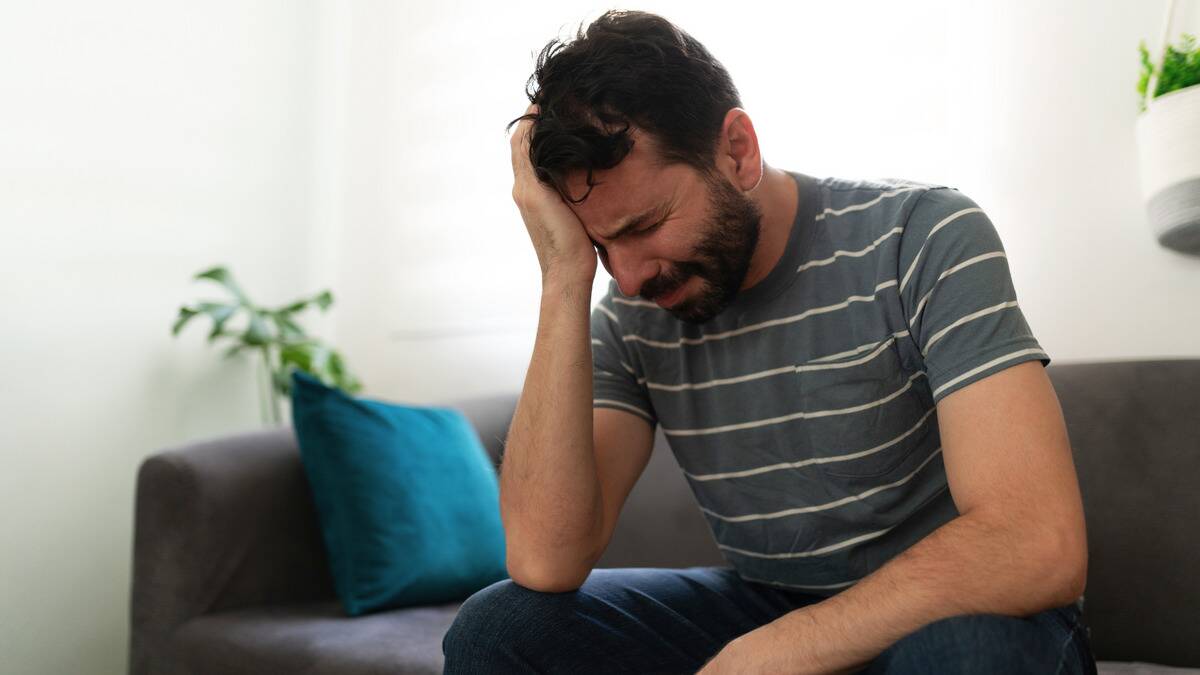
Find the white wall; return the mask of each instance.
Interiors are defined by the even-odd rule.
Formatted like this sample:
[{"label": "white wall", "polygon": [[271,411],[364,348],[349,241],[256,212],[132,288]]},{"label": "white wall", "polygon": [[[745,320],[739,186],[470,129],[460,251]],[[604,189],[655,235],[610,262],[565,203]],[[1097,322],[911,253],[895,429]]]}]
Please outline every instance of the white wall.
[{"label": "white wall", "polygon": [[[638,6],[667,16],[702,41],[730,69],[758,129],[768,163],[816,175],[855,177],[897,176],[953,185],[987,209],[1006,243],[1020,300],[1036,334],[1055,361],[1200,355],[1200,261],[1159,248],[1146,228],[1138,187],[1132,127],[1137,110],[1138,40],[1157,42],[1165,3],[1073,0],[970,3],[930,0],[919,2],[743,2],[736,11],[700,3],[659,0]],[[386,2],[360,2],[344,26],[355,47],[344,67],[354,74],[346,111],[350,133],[344,177],[347,195],[338,279],[350,298],[337,326],[343,342],[378,394],[419,402],[520,387],[532,344],[538,297],[537,263],[509,193],[511,171],[503,125],[524,110],[523,87],[537,50],[548,38],[605,9],[590,2],[525,2],[519,11],[486,3],[401,8]]]},{"label": "white wall", "polygon": [[169,332],[179,304],[223,294],[190,276],[211,264],[227,262],[256,299],[269,304],[314,290],[311,274],[315,16],[313,6],[289,2],[120,2],[6,3],[0,17],[0,369],[6,381],[0,391],[0,639],[1,671],[15,673],[116,673],[125,671],[134,477],[140,460],[155,449],[192,439],[260,426],[253,373],[248,359],[225,361],[203,340],[207,330],[196,324],[174,340]]},{"label": "white wall", "polygon": [[[1,409],[0,536],[0,653],[15,673],[115,673],[125,669],[133,484],[138,461],[159,447],[259,425],[250,361],[222,362],[196,326],[174,341],[167,332],[178,305],[210,294],[190,274],[224,260],[265,304],[332,286],[338,299],[333,317],[308,323],[341,347],[373,397],[427,402],[520,387],[531,348],[538,301],[537,264],[510,196],[511,174],[504,124],[524,109],[523,87],[536,50],[552,35],[604,9],[589,2],[439,3],[316,0],[197,3],[117,1],[108,3],[8,3],[0,19],[0,327]],[[1003,235],[1022,305],[1038,337],[1056,361],[1200,355],[1200,261],[1160,249],[1147,231],[1137,189],[1132,123],[1136,112],[1137,40],[1157,38],[1164,2],[1059,0],[958,3],[948,1],[740,3],[735,8],[678,1],[644,3],[694,33],[730,68],[756,124],[769,163],[816,175],[899,176],[955,185],[984,205]]]}]

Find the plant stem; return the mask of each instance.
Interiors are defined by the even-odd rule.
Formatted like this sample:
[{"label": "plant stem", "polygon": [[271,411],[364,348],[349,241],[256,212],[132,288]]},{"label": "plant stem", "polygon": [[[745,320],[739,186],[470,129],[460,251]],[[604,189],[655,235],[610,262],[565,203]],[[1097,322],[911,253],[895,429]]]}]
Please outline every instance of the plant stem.
[{"label": "plant stem", "polygon": [[271,357],[269,345],[263,345],[261,348],[266,375],[267,386],[266,391],[267,400],[271,414],[270,423],[274,426],[279,426],[281,423],[281,416],[276,388],[274,375],[275,369]]},{"label": "plant stem", "polygon": [[255,376],[256,392],[260,410],[260,421],[263,426],[269,426],[269,416],[267,402],[265,396],[263,372],[267,369],[265,363],[260,366],[257,361],[254,368]]}]

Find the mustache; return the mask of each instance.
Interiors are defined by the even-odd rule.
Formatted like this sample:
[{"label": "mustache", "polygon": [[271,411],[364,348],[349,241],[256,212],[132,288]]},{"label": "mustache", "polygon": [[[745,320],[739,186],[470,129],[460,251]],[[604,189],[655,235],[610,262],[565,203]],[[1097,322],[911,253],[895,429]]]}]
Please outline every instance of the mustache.
[{"label": "mustache", "polygon": [[644,283],[639,293],[641,297],[650,301],[671,293],[675,291],[693,276],[702,275],[705,271],[703,265],[691,261],[678,263],[667,274],[658,276]]}]

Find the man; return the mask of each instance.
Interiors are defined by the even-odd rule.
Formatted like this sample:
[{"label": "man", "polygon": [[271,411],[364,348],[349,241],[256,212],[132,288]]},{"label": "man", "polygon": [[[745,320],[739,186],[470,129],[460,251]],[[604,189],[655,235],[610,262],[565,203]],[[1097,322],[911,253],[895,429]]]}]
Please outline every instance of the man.
[{"label": "man", "polygon": [[[904,181],[818,179],[766,165],[751,122],[726,71],[696,40],[662,18],[641,12],[609,12],[567,44],[551,42],[539,56],[529,108],[512,135],[513,193],[541,265],[544,291],[534,352],[509,434],[500,478],[509,578],[469,597],[444,640],[446,672],[827,673],[1071,673],[1096,672],[1080,616],[1087,558],[1082,507],[1061,411],[1043,367],[1050,359],[1035,340],[1017,304],[1003,249],[992,224],[974,203],[953,189]],[[622,505],[648,460],[655,426],[661,426],[730,567],[591,569],[609,542]],[[597,258],[613,278],[607,294],[589,311]]]}]

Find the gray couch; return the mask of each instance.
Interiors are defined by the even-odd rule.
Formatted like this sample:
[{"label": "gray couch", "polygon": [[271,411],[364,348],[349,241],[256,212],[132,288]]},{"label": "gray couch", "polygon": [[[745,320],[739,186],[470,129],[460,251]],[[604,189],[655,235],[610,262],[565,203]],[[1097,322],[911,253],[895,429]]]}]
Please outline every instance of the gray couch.
[{"label": "gray couch", "polygon": [[[459,603],[403,609],[355,618],[344,618],[337,604],[309,490],[291,429],[283,428],[210,440],[166,450],[145,459],[138,473],[131,615],[130,672],[136,675],[179,673],[214,675],[241,673],[333,674],[440,673],[442,668],[441,639],[454,618]],[[1049,368],[1068,422],[1087,515],[1090,555],[1085,616],[1102,673],[1153,673],[1178,671],[1146,663],[1200,667],[1200,540],[1196,537],[1200,503],[1200,367],[1199,359],[1054,365]],[[610,547],[599,562],[599,567],[725,565],[660,432],[650,463],[628,501]],[[455,403],[473,421],[495,463],[516,401],[516,394]]]}]

